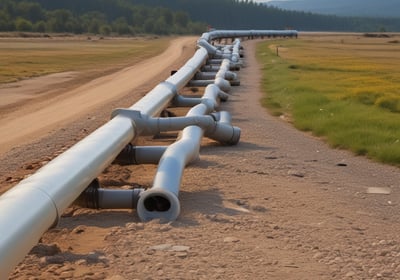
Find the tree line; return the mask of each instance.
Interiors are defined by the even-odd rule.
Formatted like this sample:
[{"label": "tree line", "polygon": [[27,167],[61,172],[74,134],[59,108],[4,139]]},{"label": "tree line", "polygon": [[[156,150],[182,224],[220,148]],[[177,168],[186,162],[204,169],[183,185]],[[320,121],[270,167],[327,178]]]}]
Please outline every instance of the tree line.
[{"label": "tree line", "polygon": [[198,34],[206,31],[206,24],[192,21],[187,12],[180,10],[173,10],[161,6],[155,7],[144,5],[136,5],[128,1],[118,0],[114,1],[106,0],[54,0],[48,1],[18,0],[0,0],[0,31],[52,32],[53,33],[70,33],[81,34],[86,33],[107,35],[116,34],[120,35],[153,34],[165,35],[172,34]]},{"label": "tree line", "polygon": [[207,26],[219,29],[294,29],[308,31],[350,31],[357,32],[400,31],[400,19],[388,19],[332,16],[320,15],[305,12],[287,11],[246,0],[121,0],[0,0],[0,31],[66,32],[81,34],[87,33],[108,35],[112,34],[131,35],[144,33],[165,35],[172,34],[200,34],[206,30]]},{"label": "tree line", "polygon": [[187,12],[193,20],[199,20],[208,23],[209,25],[218,29],[286,29],[291,28],[302,31],[342,31],[361,32],[400,31],[400,18],[377,18],[355,17],[345,17],[314,14],[309,12],[290,11],[271,6],[266,5],[249,0],[187,0],[131,0],[132,3],[144,5],[157,6],[163,6],[174,10],[181,9]]}]

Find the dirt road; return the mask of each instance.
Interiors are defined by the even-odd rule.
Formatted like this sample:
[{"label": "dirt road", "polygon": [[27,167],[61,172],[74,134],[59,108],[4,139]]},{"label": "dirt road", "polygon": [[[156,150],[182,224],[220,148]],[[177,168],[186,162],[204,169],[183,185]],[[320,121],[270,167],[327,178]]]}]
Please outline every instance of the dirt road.
[{"label": "dirt road", "polygon": [[[42,238],[42,242],[15,271],[11,279],[269,279],[400,279],[400,216],[399,169],[375,163],[344,151],[332,150],[320,140],[296,130],[283,120],[269,115],[259,104],[261,72],[254,56],[255,41],[248,41],[244,44],[246,52],[245,67],[240,72],[241,86],[234,89],[230,98],[220,109],[232,112],[234,124],[242,128],[241,142],[237,146],[225,147],[207,141],[202,148],[200,160],[190,165],[185,171],[180,196],[182,212],[177,221],[165,224],[155,221],[143,224],[138,219],[134,211],[119,211],[72,209],[64,215],[57,228],[49,230]],[[52,155],[59,153],[75,139],[85,136],[102,117],[93,113],[84,116],[81,122],[72,124],[31,146],[35,153],[27,153],[31,160],[26,161],[20,172],[30,173],[47,159],[42,150],[47,148]],[[150,186],[155,166],[139,166],[129,167],[111,166],[101,177],[102,184],[107,187],[137,184],[143,186]],[[131,100],[122,100],[127,107]]]},{"label": "dirt road", "polygon": [[[32,138],[37,138],[56,128],[81,117],[85,113],[113,100],[125,96],[141,85],[147,84],[156,77],[166,73],[171,65],[182,57],[185,48],[195,47],[194,38],[180,38],[173,41],[165,52],[151,59],[143,61],[133,66],[97,79],[69,91],[64,91],[60,94],[53,94],[58,83],[65,83],[68,79],[73,80],[79,73],[68,73],[52,75],[35,79],[29,82],[23,81],[20,87],[14,84],[12,88],[0,88],[0,96],[7,94],[7,98],[0,98],[0,108],[19,102],[19,106],[6,114],[0,113],[0,153],[3,153],[15,145],[25,144]],[[42,90],[40,100],[36,99],[38,88]],[[26,102],[20,102],[21,94]],[[47,93],[43,93],[43,87]],[[45,94],[48,98],[43,98]]]}]

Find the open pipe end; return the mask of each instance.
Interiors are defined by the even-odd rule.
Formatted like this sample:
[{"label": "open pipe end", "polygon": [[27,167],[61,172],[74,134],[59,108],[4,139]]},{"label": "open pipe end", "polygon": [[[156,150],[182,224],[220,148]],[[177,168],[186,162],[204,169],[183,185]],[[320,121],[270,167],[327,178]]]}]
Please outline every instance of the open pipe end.
[{"label": "open pipe end", "polygon": [[162,189],[151,189],[141,193],[139,200],[137,204],[137,211],[139,218],[143,221],[148,221],[154,219],[158,219],[168,221],[172,221],[176,220],[179,215],[180,211],[180,204],[178,199],[176,195],[166,190]]}]

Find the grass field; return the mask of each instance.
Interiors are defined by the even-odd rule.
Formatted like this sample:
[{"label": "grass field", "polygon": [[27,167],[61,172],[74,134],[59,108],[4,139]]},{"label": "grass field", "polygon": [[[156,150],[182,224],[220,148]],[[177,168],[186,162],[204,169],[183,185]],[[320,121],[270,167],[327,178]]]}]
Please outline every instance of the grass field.
[{"label": "grass field", "polygon": [[155,39],[137,38],[128,38],[93,40],[89,40],[85,37],[68,37],[64,38],[2,38],[0,41],[0,83],[5,83],[17,81],[25,78],[39,76],[47,74],[68,71],[80,71],[121,67],[132,64],[145,58],[148,58],[160,53],[167,48],[170,38]]},{"label": "grass field", "polygon": [[398,36],[379,38],[373,38],[362,35],[314,35],[301,35],[298,40],[281,40],[264,42],[259,44],[257,54],[263,66],[263,88],[265,92],[264,104],[275,115],[286,115],[298,129],[310,131],[316,135],[322,137],[334,147],[348,149],[359,155],[365,155],[376,160],[400,166],[400,45]]}]

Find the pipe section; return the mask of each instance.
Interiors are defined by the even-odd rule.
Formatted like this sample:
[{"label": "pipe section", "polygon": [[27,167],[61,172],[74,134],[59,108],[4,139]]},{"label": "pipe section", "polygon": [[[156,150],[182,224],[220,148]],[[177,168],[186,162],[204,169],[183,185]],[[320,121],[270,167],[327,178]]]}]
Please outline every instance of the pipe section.
[{"label": "pipe section", "polygon": [[159,161],[162,155],[165,151],[167,147],[163,146],[133,146],[132,144],[128,144],[121,152],[114,161],[113,164],[126,165],[152,164],[158,164]]},{"label": "pipe section", "polygon": [[[160,161],[156,175],[151,189],[141,193],[137,207],[138,214],[141,220],[146,221],[153,219],[160,219],[170,221],[176,219],[180,212],[180,205],[178,197],[181,180],[185,166],[192,161],[198,158],[201,140],[204,133],[204,129],[196,125],[191,125],[184,129],[179,140],[167,148]],[[203,102],[190,110],[187,115],[187,118],[193,117],[197,118],[209,114],[217,108],[219,98],[221,91],[216,85],[208,85],[202,98]],[[216,129],[210,132],[208,136],[231,145],[238,143],[240,136],[240,129],[233,127],[227,122],[224,123],[216,122]]]},{"label": "pipe section", "polygon": [[[168,147],[160,161],[154,181],[153,186],[150,190],[141,193],[137,207],[137,213],[141,220],[146,221],[153,219],[161,219],[169,221],[176,219],[180,212],[180,204],[178,198],[179,189],[184,169],[189,162],[197,158],[200,147],[200,142],[203,135],[203,130],[198,126],[189,126],[183,130],[181,137],[178,141]],[[188,116],[195,116],[204,114],[208,108],[203,104],[199,104],[189,111]]]},{"label": "pipe section", "polygon": [[39,240],[42,234],[49,228],[57,223],[59,217],[90,183],[100,173],[113,161],[115,156],[136,136],[133,129],[131,120],[123,117],[116,117],[49,163],[33,175],[22,181],[16,186],[0,196],[0,227],[2,231],[0,235],[0,275],[8,275],[13,267],[20,261]]},{"label": "pipe section", "polygon": [[104,189],[100,188],[99,182],[96,178],[74,202],[74,205],[87,208],[98,209],[136,209],[140,193],[145,190],[141,188],[131,189]]},{"label": "pipe section", "polygon": [[[194,77],[195,80],[215,80],[215,78],[218,72],[198,72]],[[225,74],[225,76],[223,78],[230,81],[235,80],[238,78],[236,73],[230,71],[226,71]],[[193,81],[194,80],[190,81],[193,82]]]}]

